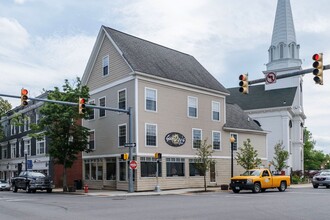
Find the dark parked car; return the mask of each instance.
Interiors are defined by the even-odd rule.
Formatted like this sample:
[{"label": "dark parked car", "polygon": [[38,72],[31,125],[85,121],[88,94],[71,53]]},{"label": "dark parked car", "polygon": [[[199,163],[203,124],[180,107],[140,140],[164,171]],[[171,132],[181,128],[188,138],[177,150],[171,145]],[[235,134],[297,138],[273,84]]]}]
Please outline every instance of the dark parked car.
[{"label": "dark parked car", "polygon": [[325,187],[330,188],[330,172],[328,169],[327,171],[323,171],[318,174],[317,174],[313,177],[312,182],[314,188],[318,188],[320,186],[327,186]]},{"label": "dark parked car", "polygon": [[26,171],[22,171],[18,177],[12,178],[12,188],[13,192],[17,192],[19,190],[17,189],[22,189],[29,193],[31,192],[35,193],[37,189],[38,190],[45,190],[49,193],[53,192],[52,191],[52,181],[50,177],[44,175],[44,174],[38,172]]}]

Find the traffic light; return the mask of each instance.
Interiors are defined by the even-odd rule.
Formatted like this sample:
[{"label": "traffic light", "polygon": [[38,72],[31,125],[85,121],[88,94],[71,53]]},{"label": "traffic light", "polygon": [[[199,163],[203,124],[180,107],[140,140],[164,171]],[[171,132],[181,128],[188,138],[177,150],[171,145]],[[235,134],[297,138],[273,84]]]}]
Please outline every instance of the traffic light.
[{"label": "traffic light", "polygon": [[83,98],[79,98],[79,114],[84,114],[86,111],[86,105],[85,107],[86,103],[86,100]]},{"label": "traffic light", "polygon": [[155,153],[154,156],[155,159],[161,159],[162,158],[162,154],[160,153]]},{"label": "traffic light", "polygon": [[240,89],[239,87],[239,92],[243,94],[248,94],[249,92],[248,77],[248,75],[246,74],[241,74],[239,77],[240,82],[239,83]]},{"label": "traffic light", "polygon": [[316,84],[324,85],[323,84],[323,54],[321,53],[317,53],[319,54],[314,54],[312,58],[314,60],[313,67],[314,68],[313,73],[315,75],[314,80]]},{"label": "traffic light", "polygon": [[128,160],[129,156],[129,154],[127,153],[123,153],[125,154],[121,154],[121,159],[124,160]]},{"label": "traffic light", "polygon": [[27,97],[28,93],[28,90],[23,88],[21,90],[21,105],[24,106],[28,105],[28,100],[27,102],[28,99],[28,95]]}]

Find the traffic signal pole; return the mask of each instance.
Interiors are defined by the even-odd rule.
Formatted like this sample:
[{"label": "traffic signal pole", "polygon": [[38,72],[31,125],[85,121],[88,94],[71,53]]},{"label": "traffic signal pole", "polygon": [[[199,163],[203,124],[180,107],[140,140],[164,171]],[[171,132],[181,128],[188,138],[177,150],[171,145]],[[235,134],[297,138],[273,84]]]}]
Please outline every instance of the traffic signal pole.
[{"label": "traffic signal pole", "polygon": [[[133,161],[133,143],[132,145],[133,129],[132,108],[128,107],[127,111],[126,109],[122,109],[106,107],[102,106],[90,105],[86,104],[85,107],[92,108],[101,109],[110,111],[121,112],[128,114],[129,118],[129,124],[128,122],[129,130],[129,161]],[[58,104],[75,106],[79,106],[79,103],[70,102],[54,100],[38,98],[34,98],[30,97],[28,99],[30,100],[46,102],[54,103]],[[133,171],[133,170],[129,168],[129,183],[128,192],[134,192]],[[12,95],[4,94],[0,94],[0,96],[13,98],[17,98],[21,99],[21,96]]]},{"label": "traffic signal pole", "polygon": [[[303,70],[290,73],[279,75],[276,76],[276,79],[288,78],[289,77],[297,76],[306,74],[311,73],[313,72],[314,68],[311,68]],[[265,78],[260,78],[262,79],[259,79],[248,81],[248,84],[251,85],[265,82]],[[330,69],[330,65],[325,65],[323,68],[323,70],[325,70]]]}]

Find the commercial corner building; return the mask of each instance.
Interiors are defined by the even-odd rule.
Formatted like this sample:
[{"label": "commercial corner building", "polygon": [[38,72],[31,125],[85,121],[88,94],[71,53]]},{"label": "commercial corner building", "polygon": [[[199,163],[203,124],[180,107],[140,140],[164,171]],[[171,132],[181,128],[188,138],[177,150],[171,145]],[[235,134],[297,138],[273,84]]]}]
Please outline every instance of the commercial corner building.
[{"label": "commercial corner building", "polygon": [[[267,158],[266,141],[266,133],[236,105],[226,103],[226,97],[229,93],[194,57],[107,27],[102,25],[82,79],[82,83],[90,88],[90,103],[102,106],[124,109],[131,107],[133,111],[133,141],[136,145],[133,156],[137,163],[137,168],[134,172],[134,186],[136,191],[153,190],[156,184],[156,162],[153,155],[157,152],[162,154],[159,172],[159,184],[161,189],[167,189],[203,186],[203,178],[195,167],[197,149],[202,141],[207,139],[214,149],[213,157],[216,162],[207,174],[208,185],[228,184],[230,176],[230,144],[229,139],[232,134],[236,137],[236,145],[240,147],[249,138],[266,165]],[[95,109],[90,116],[90,120],[84,120],[83,125],[91,129],[90,140],[91,153],[83,153],[84,167],[84,180],[91,188],[105,188],[127,190],[128,186],[128,162],[120,160],[120,154],[129,152],[124,146],[128,141],[128,118],[127,114]],[[239,174],[242,170],[235,163],[234,174]]]}]

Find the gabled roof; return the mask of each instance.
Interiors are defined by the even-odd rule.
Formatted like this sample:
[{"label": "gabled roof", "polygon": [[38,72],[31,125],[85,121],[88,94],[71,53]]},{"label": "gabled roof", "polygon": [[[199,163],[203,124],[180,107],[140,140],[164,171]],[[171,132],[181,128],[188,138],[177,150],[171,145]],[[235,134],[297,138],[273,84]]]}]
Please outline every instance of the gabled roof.
[{"label": "gabled roof", "polygon": [[240,129],[256,131],[263,131],[259,125],[252,119],[248,116],[248,114],[243,111],[237,104],[232,104],[226,103],[226,113],[227,111],[226,118],[226,123],[223,128],[234,129]]},{"label": "gabled roof", "polygon": [[244,110],[265,109],[269,108],[282,107],[287,107],[292,106],[296,93],[297,87],[269,90],[265,90],[265,85],[259,85],[255,86],[249,86],[249,94],[241,94],[238,87],[236,88],[229,88],[230,95],[225,98],[228,103],[236,103]]},{"label": "gabled roof", "polygon": [[229,93],[222,84],[217,81],[193,56],[141,39],[136,37],[116,30],[108,27],[102,26],[102,27],[110,37],[122,53],[122,55],[130,66],[135,72],[139,72],[150,75],[176,81],[210,89],[215,90],[228,95]]}]

